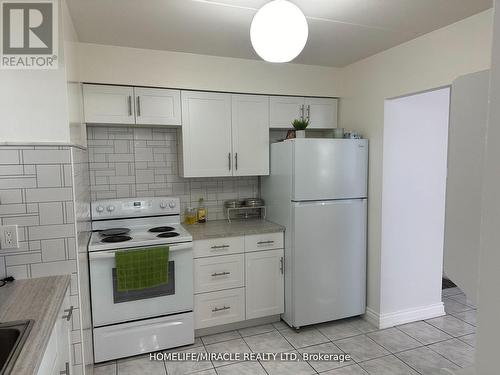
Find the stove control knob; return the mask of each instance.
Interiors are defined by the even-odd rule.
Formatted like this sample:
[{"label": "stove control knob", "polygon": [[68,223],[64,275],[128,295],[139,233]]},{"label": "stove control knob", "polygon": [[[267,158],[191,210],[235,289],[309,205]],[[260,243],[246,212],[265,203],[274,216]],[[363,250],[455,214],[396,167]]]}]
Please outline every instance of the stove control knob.
[{"label": "stove control knob", "polygon": [[104,207],[102,206],[97,206],[96,209],[97,212],[102,213],[104,211]]},{"label": "stove control knob", "polygon": [[161,202],[160,204],[160,208],[165,209],[167,207],[167,203],[165,202]]},{"label": "stove control knob", "polygon": [[173,201],[172,200],[169,204],[169,207],[173,209],[174,208],[176,207],[176,203]]},{"label": "stove control knob", "polygon": [[107,211],[109,212],[113,212],[115,209],[115,207],[111,205],[107,207]]}]

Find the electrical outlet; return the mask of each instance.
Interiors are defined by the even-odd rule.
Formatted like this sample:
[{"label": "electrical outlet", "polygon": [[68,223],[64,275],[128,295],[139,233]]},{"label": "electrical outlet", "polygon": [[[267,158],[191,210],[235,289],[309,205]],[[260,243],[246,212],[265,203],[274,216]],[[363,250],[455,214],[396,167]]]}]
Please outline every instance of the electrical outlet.
[{"label": "electrical outlet", "polygon": [[18,237],[18,225],[9,225],[7,226],[0,226],[0,249],[14,249],[19,248]]}]

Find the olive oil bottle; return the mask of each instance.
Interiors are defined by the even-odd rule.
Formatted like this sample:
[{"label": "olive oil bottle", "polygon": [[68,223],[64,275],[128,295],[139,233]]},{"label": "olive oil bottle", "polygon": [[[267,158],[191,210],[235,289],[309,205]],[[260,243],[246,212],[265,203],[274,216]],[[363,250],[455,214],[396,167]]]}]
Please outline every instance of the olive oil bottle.
[{"label": "olive oil bottle", "polygon": [[204,199],[200,197],[199,202],[198,211],[197,215],[198,219],[198,223],[205,223],[207,219],[207,211],[205,207],[204,206]]}]

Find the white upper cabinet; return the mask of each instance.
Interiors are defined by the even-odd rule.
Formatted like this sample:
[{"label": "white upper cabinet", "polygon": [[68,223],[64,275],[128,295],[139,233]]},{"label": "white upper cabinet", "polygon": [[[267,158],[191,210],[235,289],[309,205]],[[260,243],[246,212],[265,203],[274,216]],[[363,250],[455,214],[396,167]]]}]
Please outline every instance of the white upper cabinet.
[{"label": "white upper cabinet", "polygon": [[90,85],[86,84],[84,87],[84,115],[86,123],[109,124],[126,124],[149,125],[177,126],[181,126],[181,115],[180,94],[179,90],[118,86],[96,85]]},{"label": "white upper cabinet", "polygon": [[142,88],[134,87],[136,114],[136,124],[153,125],[181,125],[181,115],[180,94],[180,90],[175,90],[152,88]]},{"label": "white upper cabinet", "polygon": [[307,129],[332,129],[337,127],[337,114],[338,100],[333,98],[314,98],[274,96],[270,98],[270,128],[275,128],[279,129],[288,128],[292,128],[292,122],[296,119],[309,119],[310,123]]},{"label": "white upper cabinet", "polygon": [[331,129],[337,127],[337,122],[338,100],[329,98],[305,98],[304,102],[305,114],[305,118],[309,119],[309,124],[308,129]]},{"label": "white upper cabinet", "polygon": [[274,96],[270,96],[270,128],[291,128],[293,120],[301,118],[304,114],[304,97]]},{"label": "white upper cabinet", "polygon": [[184,177],[208,177],[233,176],[231,134],[231,94],[188,91],[182,91],[182,116],[183,120],[182,133],[182,168]]},{"label": "white upper cabinet", "polygon": [[234,176],[269,175],[269,97],[261,95],[232,95],[232,137],[233,159],[234,168],[233,173]]},{"label": "white upper cabinet", "polygon": [[181,174],[185,177],[208,177],[264,175],[269,174],[269,97],[260,95],[235,95],[219,93],[186,91],[182,91],[182,155]]},{"label": "white upper cabinet", "polygon": [[125,124],[135,124],[134,92],[132,87],[97,85],[84,85],[83,89],[84,97],[84,117],[86,123],[102,123]]}]

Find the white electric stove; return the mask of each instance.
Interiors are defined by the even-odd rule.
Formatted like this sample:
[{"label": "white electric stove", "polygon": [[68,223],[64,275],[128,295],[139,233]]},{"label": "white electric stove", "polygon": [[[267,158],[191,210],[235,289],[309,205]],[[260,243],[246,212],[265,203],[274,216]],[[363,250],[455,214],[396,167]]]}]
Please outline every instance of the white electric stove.
[{"label": "white electric stove", "polygon": [[[193,270],[192,237],[180,223],[180,202],[178,198],[164,197],[103,200],[92,203],[92,234],[89,246],[90,278],[95,362],[101,362],[194,343],[193,302]],[[118,251],[125,251],[160,246],[169,246],[169,282],[164,285],[137,291],[122,292],[117,290],[117,286],[114,254]]]}]

